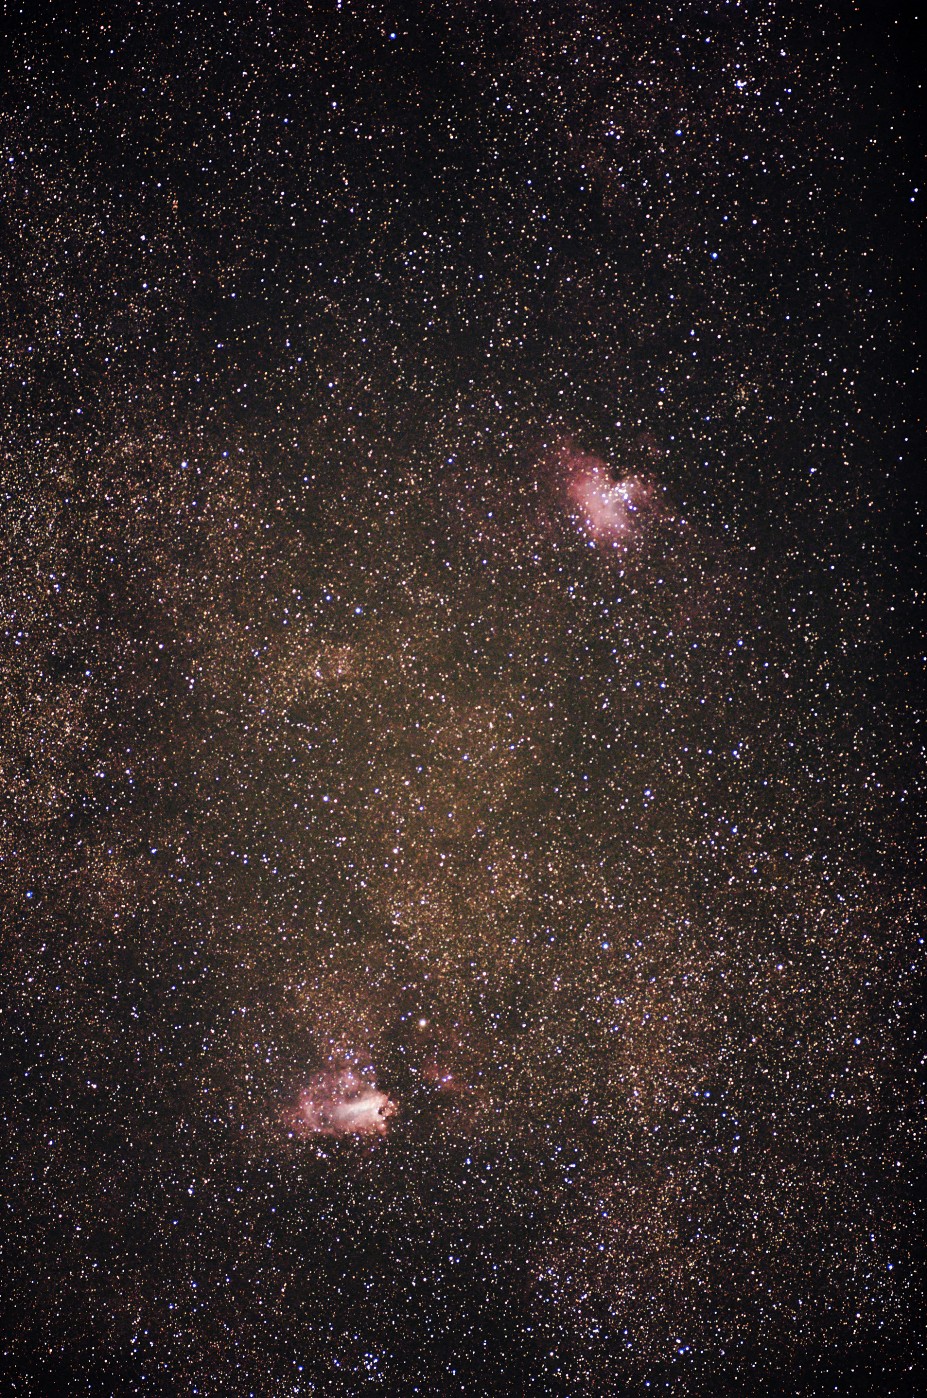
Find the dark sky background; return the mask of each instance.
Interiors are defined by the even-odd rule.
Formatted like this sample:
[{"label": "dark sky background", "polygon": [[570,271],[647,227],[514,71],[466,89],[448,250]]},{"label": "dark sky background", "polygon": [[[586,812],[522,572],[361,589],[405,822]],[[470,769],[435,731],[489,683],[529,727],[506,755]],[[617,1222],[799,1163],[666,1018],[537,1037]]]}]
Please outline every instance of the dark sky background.
[{"label": "dark sky background", "polygon": [[914,1166],[924,1147],[922,793],[916,702],[921,666],[918,361],[922,115],[915,27],[889,7],[768,3],[363,5],[59,6],[5,15],[7,70],[0,112],[0,1125],[0,1384],[9,1394],[304,1395],[914,1394],[921,1391],[923,1293]]}]

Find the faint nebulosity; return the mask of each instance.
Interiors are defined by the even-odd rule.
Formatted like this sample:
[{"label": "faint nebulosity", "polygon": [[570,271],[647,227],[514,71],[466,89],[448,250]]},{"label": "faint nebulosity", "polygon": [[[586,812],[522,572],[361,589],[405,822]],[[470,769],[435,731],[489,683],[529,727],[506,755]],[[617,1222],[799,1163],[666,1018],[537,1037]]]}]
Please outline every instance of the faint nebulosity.
[{"label": "faint nebulosity", "polygon": [[925,1139],[919,1007],[924,981],[915,506],[918,196],[915,37],[889,5],[686,2],[126,4],[6,13],[8,78],[1,118],[0,884],[3,1089],[0,1388],[13,1395],[735,1395],[910,1395],[920,1391],[923,1319],[916,1167]]}]

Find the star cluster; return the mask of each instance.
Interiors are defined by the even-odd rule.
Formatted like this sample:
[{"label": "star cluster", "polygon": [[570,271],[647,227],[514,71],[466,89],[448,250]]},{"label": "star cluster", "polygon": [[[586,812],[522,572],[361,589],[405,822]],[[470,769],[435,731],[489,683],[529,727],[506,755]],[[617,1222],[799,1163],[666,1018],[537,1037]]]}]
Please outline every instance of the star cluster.
[{"label": "star cluster", "polygon": [[916,1163],[923,1148],[923,905],[918,838],[916,523],[906,473],[914,457],[915,181],[909,40],[899,20],[836,4],[291,4],[106,6],[8,22],[13,64],[1,129],[0,739],[3,1385],[10,1394],[550,1394],[915,1394],[921,1356]]}]

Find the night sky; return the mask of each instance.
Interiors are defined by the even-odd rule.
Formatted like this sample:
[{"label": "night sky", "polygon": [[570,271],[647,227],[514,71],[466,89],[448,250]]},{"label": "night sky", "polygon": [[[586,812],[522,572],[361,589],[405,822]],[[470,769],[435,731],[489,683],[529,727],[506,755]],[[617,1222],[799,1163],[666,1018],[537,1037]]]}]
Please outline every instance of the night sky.
[{"label": "night sky", "polygon": [[915,1395],[924,1315],[916,1170],[925,1142],[922,792],[917,723],[919,661],[916,360],[921,166],[915,32],[891,5],[655,2],[151,4],[6,7],[0,166],[0,1391],[14,1395],[487,1395]]}]

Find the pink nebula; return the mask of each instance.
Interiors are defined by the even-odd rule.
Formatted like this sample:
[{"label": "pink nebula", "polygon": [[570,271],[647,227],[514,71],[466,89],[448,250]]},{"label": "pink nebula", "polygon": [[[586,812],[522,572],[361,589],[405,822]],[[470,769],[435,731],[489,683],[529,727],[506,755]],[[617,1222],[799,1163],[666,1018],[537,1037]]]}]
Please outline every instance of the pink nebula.
[{"label": "pink nebula", "polygon": [[568,471],[566,492],[569,499],[577,508],[582,529],[594,539],[609,542],[617,542],[630,536],[642,514],[652,503],[652,489],[640,478],[634,475],[618,481],[613,480],[604,463],[594,457],[571,453],[567,459]]},{"label": "pink nebula", "polygon": [[287,1123],[293,1135],[303,1138],[314,1136],[361,1136],[386,1135],[391,1118],[397,1113],[398,1106],[387,1094],[378,1089],[371,1076],[351,1068],[316,1073],[300,1094],[298,1105],[288,1116]]}]

